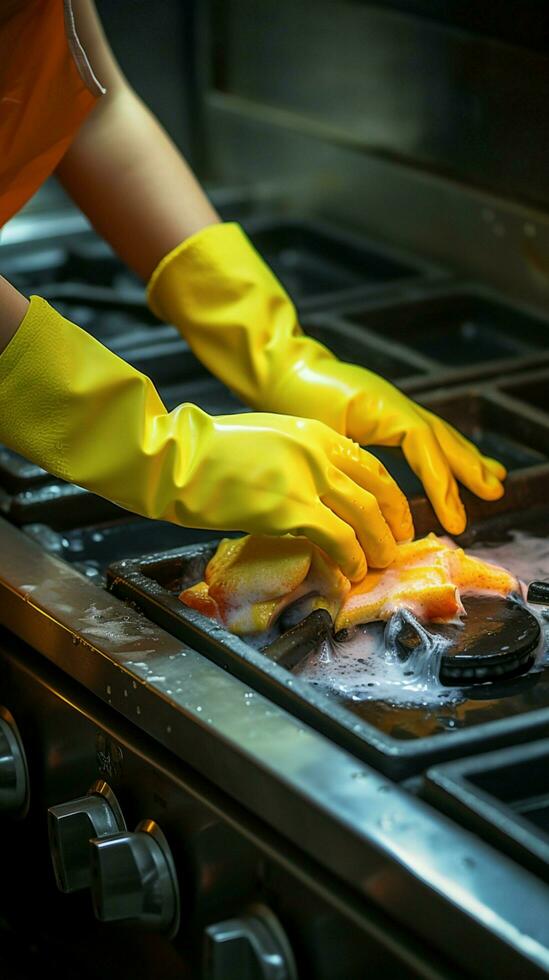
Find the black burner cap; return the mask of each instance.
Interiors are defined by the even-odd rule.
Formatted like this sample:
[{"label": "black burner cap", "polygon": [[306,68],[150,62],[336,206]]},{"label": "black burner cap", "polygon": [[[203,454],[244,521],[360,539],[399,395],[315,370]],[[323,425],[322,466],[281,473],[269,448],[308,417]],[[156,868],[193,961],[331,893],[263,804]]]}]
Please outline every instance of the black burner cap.
[{"label": "black burner cap", "polygon": [[542,581],[533,581],[529,586],[527,596],[527,600],[529,603],[538,604],[549,605],[549,583]]},{"label": "black burner cap", "polygon": [[[498,596],[466,596],[463,601],[466,614],[461,625],[429,624],[429,632],[451,639],[451,647],[442,655],[439,676],[441,683],[448,686],[465,686],[499,680],[524,673],[532,664],[540,637],[540,626],[535,617],[522,605],[510,598],[506,599]],[[411,651],[419,645],[421,639],[411,623],[406,623],[398,637],[399,645],[406,651]]]}]

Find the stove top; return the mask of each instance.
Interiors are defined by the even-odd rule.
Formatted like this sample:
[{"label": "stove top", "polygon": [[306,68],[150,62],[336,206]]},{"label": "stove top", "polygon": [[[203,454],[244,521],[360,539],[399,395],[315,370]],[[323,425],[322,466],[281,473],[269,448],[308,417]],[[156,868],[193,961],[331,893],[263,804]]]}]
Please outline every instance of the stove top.
[{"label": "stove top", "polygon": [[[513,813],[545,833],[545,807],[514,802],[513,793],[487,775],[474,784],[510,805],[506,835],[497,830],[496,806],[484,811],[479,831],[478,808],[449,803],[472,775],[445,768],[499,753],[525,751],[549,733],[549,667],[542,665],[522,677],[466,689],[455,702],[396,704],[389,699],[328,688],[266,659],[263,654],[185,609],[175,597],[186,575],[195,574],[212,550],[211,534],[138,518],[79,488],[65,484],[5,448],[0,450],[0,540],[6,563],[0,570],[3,624],[114,711],[216,784],[357,893],[362,892],[429,944],[447,947],[415,921],[414,904],[396,901],[387,876],[376,889],[380,866],[395,874],[399,894],[414,896],[417,880],[452,930],[455,897],[478,939],[492,930],[494,910],[506,924],[504,950],[520,950],[519,963],[535,975],[549,953],[548,916],[535,922],[525,914],[529,895],[543,908],[538,879],[546,876],[547,860],[537,845],[513,849]],[[549,431],[547,322],[534,312],[508,302],[476,283],[460,283],[445,271],[314,219],[249,217],[245,227],[295,297],[305,329],[344,359],[357,361],[381,373],[460,428],[485,451],[502,459],[511,471],[504,499],[490,506],[465,495],[471,521],[462,545],[497,549],[516,531],[546,536],[549,516]],[[90,231],[5,250],[3,273],[26,292],[35,290],[153,379],[169,409],[187,399],[215,414],[247,410],[201,366],[174,327],[158,324],[146,308],[142,285]],[[418,534],[436,528],[432,511],[398,450],[375,449],[412,499]],[[494,867],[494,853],[458,825],[473,829],[501,852]],[[518,923],[537,951],[531,955],[512,931]],[[296,838],[296,826],[309,825],[311,841]],[[440,834],[449,864],[438,868]],[[359,870],[368,851],[371,875]]]},{"label": "stove top", "polygon": [[[455,424],[484,451],[501,459],[516,480],[511,518],[519,528],[525,520],[524,493],[542,503],[549,480],[549,419],[544,381],[549,368],[545,323],[539,316],[502,301],[477,285],[452,283],[424,263],[393,254],[360,237],[309,219],[273,219],[249,218],[247,228],[255,244],[287,282],[302,307],[304,329],[334,350],[338,356],[366,364],[409,390],[424,386],[416,395],[423,404]],[[106,245],[90,232],[43,244],[35,250],[8,250],[7,273],[23,288],[39,288],[61,310],[152,378],[169,409],[188,399],[214,415],[248,410],[199,363],[175,328],[159,324],[146,307],[142,288]],[[184,549],[208,538],[207,534],[136,518],[83,490],[53,479],[44,471],[4,448],[0,450],[0,509],[46,549],[62,558],[102,585],[109,565],[120,560],[134,560],[180,546]],[[417,704],[404,710],[374,697],[347,697],[340,691],[321,691],[330,707],[379,730],[404,745],[444,734],[454,736],[488,722],[529,715],[549,701],[542,673],[520,678],[499,697],[491,697],[482,685],[456,704]],[[397,449],[373,448],[408,495],[421,501],[423,489]],[[534,384],[523,369],[535,361]],[[483,520],[467,533],[476,534]]]},{"label": "stove top", "polygon": [[[202,578],[204,567],[215,550],[215,544],[197,544],[113,563],[107,573],[113,593],[138,605],[154,621],[258,689],[393,778],[404,778],[426,769],[433,762],[545,734],[549,734],[549,664],[540,663],[528,673],[515,678],[453,689],[434,687],[426,673],[426,665],[409,661],[390,667],[378,649],[370,649],[371,662],[359,660],[357,652],[346,653],[346,643],[336,644],[335,663],[303,672],[301,665],[291,671],[274,662],[244,639],[238,638],[179,601],[179,592]],[[500,515],[483,519],[481,505],[468,530],[460,542],[490,558],[490,546],[495,548],[517,531],[545,536],[549,518],[546,500],[548,467],[539,474],[512,478],[507,495],[499,505]],[[301,662],[306,651],[313,655],[319,638],[314,626],[308,639],[304,631]],[[422,529],[424,504],[414,507],[416,528]]]}]

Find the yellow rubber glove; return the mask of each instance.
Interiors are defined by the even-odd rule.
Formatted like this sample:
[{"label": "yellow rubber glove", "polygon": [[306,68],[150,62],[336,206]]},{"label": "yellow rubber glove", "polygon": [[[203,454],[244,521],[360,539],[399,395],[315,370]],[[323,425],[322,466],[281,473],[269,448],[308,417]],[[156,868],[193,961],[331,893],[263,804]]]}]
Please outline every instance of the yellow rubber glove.
[{"label": "yellow rubber glove", "polygon": [[164,258],[152,274],[148,289],[149,306],[157,316],[177,325],[200,360],[248,404],[259,409],[316,418],[363,445],[401,446],[409,464],[422,481],[440,522],[452,535],[463,531],[466,521],[455,478],[483,499],[492,500],[502,496],[505,470],[501,464],[481,455],[475,447],[448,424],[413,402],[381,377],[361,367],[342,363],[325,347],[302,333],[292,301],[237,224],[220,224],[209,227],[188,239]]},{"label": "yellow rubber glove", "polygon": [[395,537],[411,537],[412,529],[407,502],[386,470],[375,457],[316,421],[262,414],[249,414],[212,418],[197,407],[186,403],[168,414],[151,381],[62,316],[40,297],[32,297],[25,319],[0,358],[0,440],[59,477],[89,489],[136,513],[196,528],[249,531],[257,534],[304,535],[323,549],[354,580],[364,577],[367,562],[386,567],[395,554]]}]

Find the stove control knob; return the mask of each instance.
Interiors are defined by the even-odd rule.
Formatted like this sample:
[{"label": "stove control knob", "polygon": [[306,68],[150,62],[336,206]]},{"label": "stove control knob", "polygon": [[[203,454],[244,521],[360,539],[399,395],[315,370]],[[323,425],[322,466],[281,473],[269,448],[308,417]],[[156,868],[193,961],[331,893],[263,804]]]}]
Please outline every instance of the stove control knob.
[{"label": "stove control knob", "polygon": [[126,824],[116,797],[106,782],[99,780],[90,789],[87,795],[60,805],[51,807],[48,811],[48,826],[51,856],[58,888],[63,892],[68,893],[89,887],[91,883],[90,856],[90,839],[105,837],[126,829]]},{"label": "stove control knob", "polygon": [[134,833],[120,833],[110,837],[91,841],[92,879],[92,896],[95,914],[102,922],[127,921],[167,934],[171,939],[179,928],[179,891],[174,861],[167,841],[157,824],[151,820],[140,821]]},{"label": "stove control knob", "polygon": [[224,980],[228,977],[237,977],[241,980],[297,980],[296,964],[286,935],[278,920],[266,906],[256,905],[249,908],[242,916],[211,925],[205,930],[203,975],[205,980]]},{"label": "stove control knob", "polygon": [[0,706],[0,815],[23,817],[28,809],[29,787],[28,771],[25,753],[16,724],[11,714],[6,708]]}]

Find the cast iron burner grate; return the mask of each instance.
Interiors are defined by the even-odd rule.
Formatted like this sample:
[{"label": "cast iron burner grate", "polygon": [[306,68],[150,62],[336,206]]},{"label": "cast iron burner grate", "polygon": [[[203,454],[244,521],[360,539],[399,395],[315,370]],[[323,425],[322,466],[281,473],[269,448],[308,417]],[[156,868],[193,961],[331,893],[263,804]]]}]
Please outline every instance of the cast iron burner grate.
[{"label": "cast iron burner grate", "polygon": [[497,381],[500,376],[537,368],[544,363],[549,366],[549,334],[546,319],[537,312],[502,298],[486,287],[474,283],[454,284],[435,283],[417,288],[401,290],[400,294],[341,303],[325,314],[325,319],[333,328],[352,329],[371,341],[375,340],[388,351],[416,366],[418,372],[414,378],[407,379],[407,390],[415,393],[437,385],[446,386],[492,378]]},{"label": "cast iron burner grate", "polygon": [[65,288],[70,287],[73,292],[84,291],[91,286],[111,290],[115,293],[144,298],[144,288],[142,282],[118,257],[106,242],[93,233],[86,233],[75,236],[68,235],[29,250],[25,247],[18,250],[10,249],[3,264],[3,273],[16,287],[26,294],[35,291],[42,293],[42,288],[60,284]]},{"label": "cast iron burner grate", "polygon": [[411,260],[376,242],[371,242],[360,236],[316,220],[291,218],[285,220],[259,219],[244,225],[254,245],[275,273],[298,306],[310,308],[311,302],[318,306],[325,302],[351,296],[359,290],[372,292],[396,283],[440,275],[440,271],[416,259]]}]

